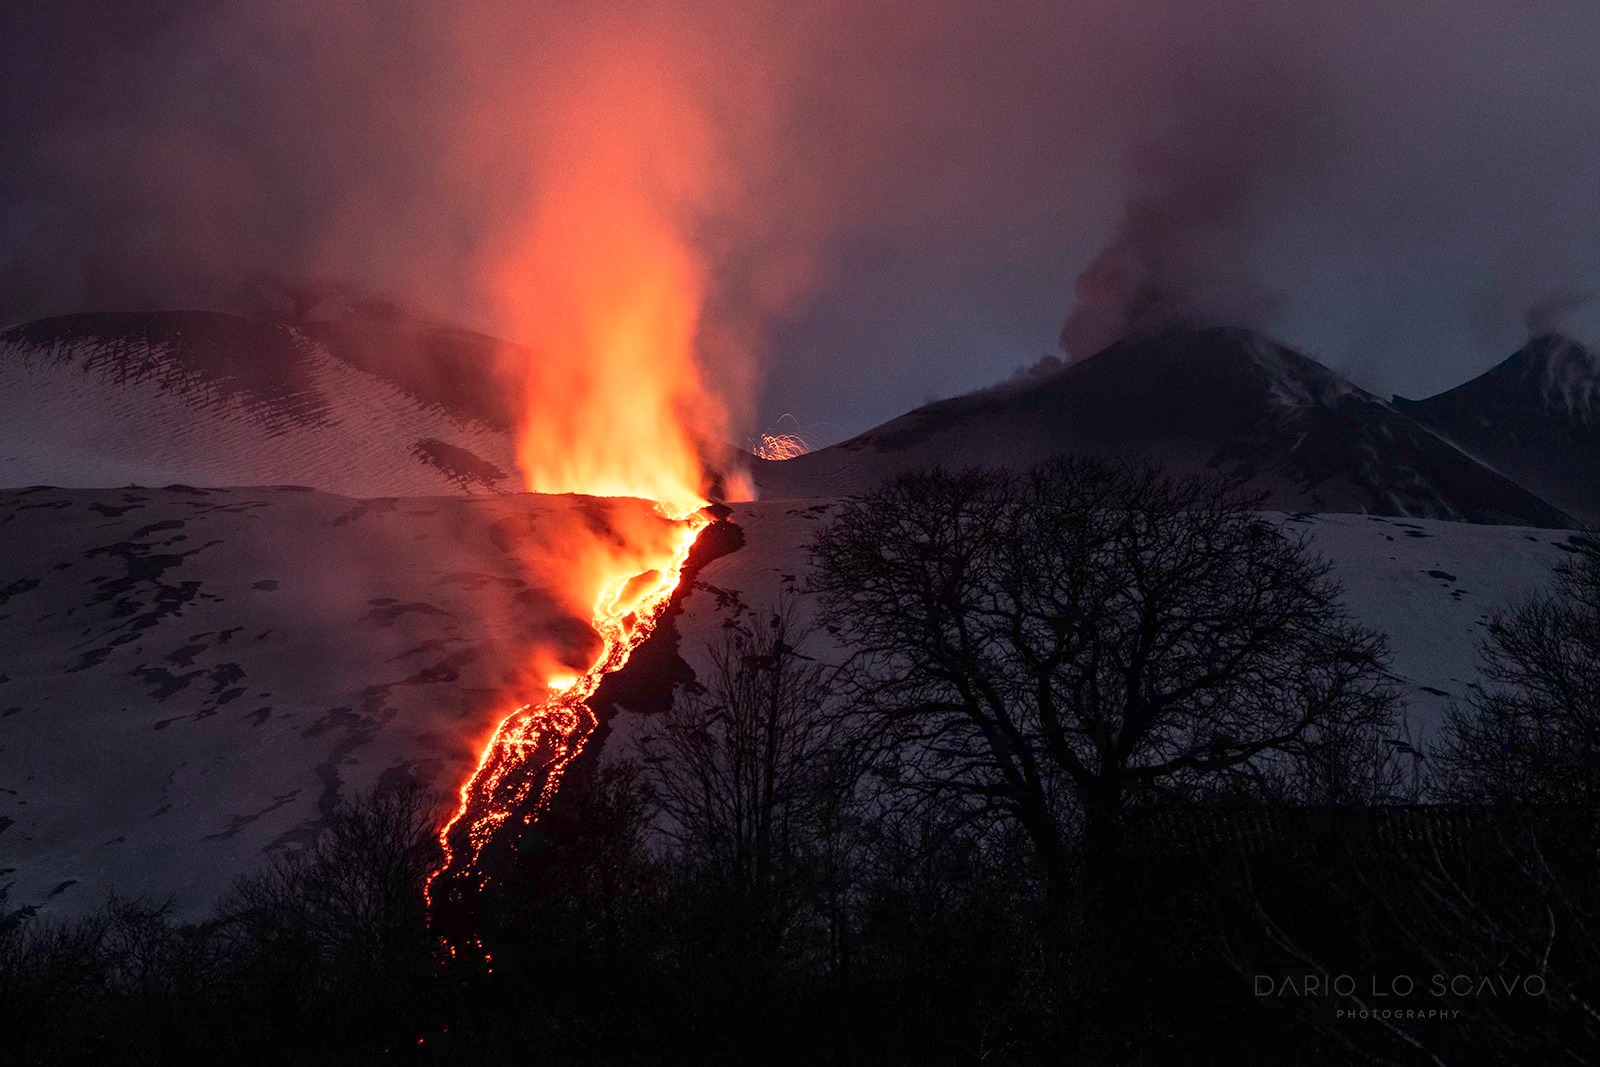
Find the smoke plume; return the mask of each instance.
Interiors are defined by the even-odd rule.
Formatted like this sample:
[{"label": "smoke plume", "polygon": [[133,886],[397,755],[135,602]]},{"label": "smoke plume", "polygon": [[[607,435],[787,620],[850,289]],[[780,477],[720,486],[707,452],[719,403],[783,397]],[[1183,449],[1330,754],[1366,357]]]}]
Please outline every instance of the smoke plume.
[{"label": "smoke plume", "polygon": [[[150,0],[144,3],[6,4],[0,13],[0,322],[62,312],[184,305],[248,307],[263,275],[335,279],[387,295],[408,309],[518,341],[533,351],[584,332],[551,308],[592,306],[608,272],[637,293],[643,263],[676,294],[653,311],[684,384],[665,390],[660,409],[739,441],[784,411],[840,437],[920,402],[994,381],[1056,336],[1078,357],[1123,334],[1178,319],[1262,324],[1331,364],[1356,363],[1410,395],[1452,385],[1518,343],[1521,312],[1543,292],[1586,287],[1600,269],[1600,58],[1600,8],[1588,0],[1433,5],[1309,0],[1020,0],[1000,6],[933,0],[916,6],[758,0],[467,0],[336,5],[315,0]],[[585,372],[509,366],[508,394],[570,398]],[[648,222],[652,244],[618,246],[623,217]],[[1589,304],[1568,325],[1592,333],[1600,321]]]},{"label": "smoke plume", "polygon": [[1301,183],[1312,184],[1319,152],[1318,127],[1325,119],[1313,87],[1284,65],[1272,39],[1246,35],[1227,40],[1225,49],[1201,57],[1180,50],[1157,68],[1155,121],[1137,131],[1122,155],[1123,205],[1113,236],[1075,280],[1072,307],[1060,335],[1061,348],[1073,359],[1086,359],[1121,338],[1153,335],[1175,326],[1214,325],[1264,326],[1280,298],[1262,274],[1259,247],[1270,208],[1263,202],[1269,193],[1281,194]]},{"label": "smoke plume", "polygon": [[1546,296],[1528,307],[1524,314],[1524,323],[1530,339],[1549,334],[1563,333],[1575,313],[1588,304],[1591,298],[1589,294],[1570,291],[1557,291]]}]

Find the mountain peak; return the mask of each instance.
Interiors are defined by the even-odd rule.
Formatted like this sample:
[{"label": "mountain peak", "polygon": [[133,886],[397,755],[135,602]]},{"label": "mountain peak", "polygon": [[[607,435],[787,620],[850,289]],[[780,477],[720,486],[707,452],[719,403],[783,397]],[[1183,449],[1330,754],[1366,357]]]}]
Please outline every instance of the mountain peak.
[{"label": "mountain peak", "polygon": [[1585,423],[1594,422],[1600,405],[1600,369],[1594,353],[1572,338],[1556,333],[1546,333],[1534,338],[1495,369],[1537,390],[1539,397],[1547,408],[1565,413]]},{"label": "mountain peak", "polygon": [[833,496],[866,490],[903,470],[991,465],[1021,468],[1056,455],[1079,454],[1114,460],[1159,461],[1174,472],[1214,472],[1252,485],[1283,511],[1360,512],[1540,526],[1568,526],[1570,517],[1464,454],[1332,370],[1258,332],[1237,327],[1189,326],[1124,339],[1053,373],[925,406],[851,439],[785,462],[754,465],[765,497]]},{"label": "mountain peak", "polygon": [[1515,353],[1476,378],[1424,400],[1393,399],[1395,407],[1583,521],[1600,521],[1600,370],[1593,352],[1568,336],[1546,332],[1534,337]]},{"label": "mountain peak", "polygon": [[1506,359],[1475,378],[1422,401],[1395,396],[1395,405],[1408,409],[1416,405],[1437,404],[1451,397],[1503,407],[1509,404],[1529,405],[1583,424],[1600,423],[1600,362],[1594,352],[1569,336],[1554,332],[1537,335]]},{"label": "mountain peak", "polygon": [[1259,331],[1237,326],[1177,324],[1160,332],[1126,338],[1109,347],[1094,360],[1121,361],[1140,365],[1147,379],[1140,388],[1163,390],[1185,380],[1184,389],[1228,386],[1260,395],[1277,407],[1297,408],[1333,403],[1348,395],[1372,399],[1347,379],[1312,359]]}]

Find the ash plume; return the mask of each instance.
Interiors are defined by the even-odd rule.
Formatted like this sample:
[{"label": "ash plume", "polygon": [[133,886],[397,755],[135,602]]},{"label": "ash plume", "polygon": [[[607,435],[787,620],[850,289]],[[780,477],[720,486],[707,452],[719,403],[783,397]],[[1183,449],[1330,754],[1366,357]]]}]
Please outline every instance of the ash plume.
[{"label": "ash plume", "polygon": [[1060,334],[1059,345],[1074,360],[1086,359],[1122,338],[1151,336],[1176,327],[1207,325],[1263,326],[1281,298],[1259,272],[1256,246],[1261,198],[1275,186],[1294,180],[1315,156],[1317,111],[1313,94],[1266,55],[1256,54],[1211,66],[1170,69],[1156,108],[1157,122],[1125,150],[1122,170],[1125,187],[1121,217],[1108,244],[1098,252],[1073,284],[1074,303]]},{"label": "ash plume", "polygon": [[1564,334],[1574,314],[1588,304],[1591,298],[1590,294],[1571,291],[1558,291],[1550,294],[1531,305],[1525,310],[1523,320],[1529,339],[1551,334]]},{"label": "ash plume", "polygon": [[[1600,55],[1600,7],[1586,0],[1435,5],[1325,0],[1020,0],[1001,6],[928,0],[911,20],[892,5],[762,0],[471,0],[344,4],[299,0],[65,1],[0,7],[0,326],[58,313],[192,306],[254,310],[254,277],[328,278],[388,296],[411,314],[525,342],[526,305],[549,297],[545,278],[492,268],[549,191],[569,137],[559,113],[582,104],[587,46],[612,65],[602,88],[649,103],[652,91],[626,72],[652,69],[682,107],[645,132],[705,163],[700,195],[678,167],[622,169],[692,251],[704,301],[694,344],[705,378],[727,397],[727,441],[745,440],[784,410],[848,436],[936,394],[952,395],[998,379],[1058,335],[1078,358],[1120,336],[1180,319],[1270,325],[1278,337],[1336,363],[1358,361],[1400,393],[1444,389],[1517,338],[1520,314],[1540,292],[1586,286],[1600,268]],[[1600,323],[1592,302],[1565,325],[1589,340]],[[771,410],[750,409],[765,387]]]}]

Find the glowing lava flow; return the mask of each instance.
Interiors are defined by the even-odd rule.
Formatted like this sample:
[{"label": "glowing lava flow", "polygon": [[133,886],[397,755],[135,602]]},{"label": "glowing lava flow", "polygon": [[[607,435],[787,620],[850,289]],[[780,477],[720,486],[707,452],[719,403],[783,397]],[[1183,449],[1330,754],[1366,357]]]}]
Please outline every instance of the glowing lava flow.
[{"label": "glowing lava flow", "polygon": [[[594,604],[592,624],[604,644],[598,660],[579,678],[551,679],[549,695],[541,702],[521,705],[500,722],[469,779],[461,786],[459,807],[439,835],[444,859],[427,880],[425,892],[430,909],[434,903],[434,882],[446,873],[456,878],[475,871],[483,849],[500,829],[517,814],[528,825],[545,809],[559,784],[565,768],[582,749],[597,722],[588,702],[605,676],[623,667],[634,650],[650,635],[678,585],[683,567],[698,535],[711,521],[694,505],[676,508],[658,503],[657,511],[683,525],[682,535],[670,558],[657,568],[643,573],[617,576],[605,584]],[[485,876],[479,870],[474,888],[483,888]],[[539,790],[536,801],[528,802],[536,784]]]}]

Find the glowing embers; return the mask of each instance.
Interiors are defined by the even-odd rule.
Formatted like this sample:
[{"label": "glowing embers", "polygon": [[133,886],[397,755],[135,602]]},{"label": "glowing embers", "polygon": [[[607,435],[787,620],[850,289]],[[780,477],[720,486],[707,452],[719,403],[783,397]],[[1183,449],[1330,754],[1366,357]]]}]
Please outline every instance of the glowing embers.
[{"label": "glowing embers", "polygon": [[751,446],[751,451],[760,459],[772,461],[781,461],[793,459],[811,452],[811,444],[799,432],[785,432],[780,429],[785,419],[795,421],[792,415],[785,413],[778,421],[777,425],[772,432],[763,432]]},{"label": "glowing embers", "polygon": [[482,888],[486,878],[478,866],[484,850],[507,823],[530,824],[546,809],[569,763],[582,749],[597,723],[588,702],[606,675],[623,667],[633,651],[650,635],[677,586],[687,557],[698,535],[712,521],[695,506],[656,505],[659,513],[681,525],[677,543],[659,565],[639,573],[618,575],[605,583],[593,605],[592,625],[602,640],[602,654],[581,676],[552,677],[547,682],[549,694],[542,702],[523,705],[501,720],[472,774],[460,791],[460,805],[440,833],[444,861],[427,879],[426,894],[430,909],[437,903],[434,887],[438,880],[468,879],[470,889]]}]

